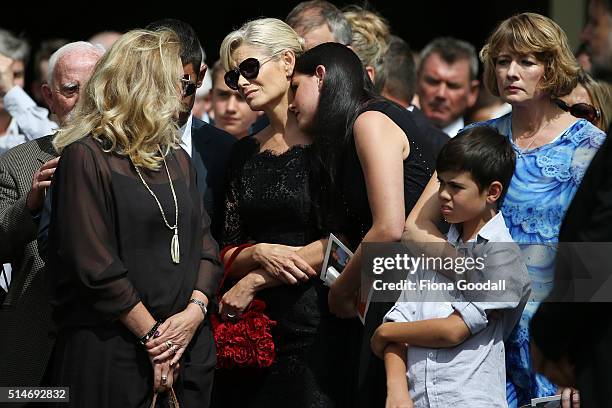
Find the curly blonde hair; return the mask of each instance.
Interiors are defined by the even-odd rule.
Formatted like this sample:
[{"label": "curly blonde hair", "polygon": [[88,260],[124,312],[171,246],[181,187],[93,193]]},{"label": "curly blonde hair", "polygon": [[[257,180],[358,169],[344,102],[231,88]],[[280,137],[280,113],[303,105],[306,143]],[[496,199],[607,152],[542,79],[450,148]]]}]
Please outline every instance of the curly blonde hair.
[{"label": "curly blonde hair", "polygon": [[262,18],[247,22],[243,26],[227,35],[224,39],[220,47],[220,60],[224,70],[227,71],[235,67],[237,63],[233,58],[234,51],[244,44],[258,48],[266,52],[269,56],[278,55],[285,50],[291,50],[298,58],[305,50],[305,41],[287,24],[281,20],[273,18]]},{"label": "curly blonde hair", "polygon": [[183,72],[180,57],[181,48],[179,39],[174,32],[166,29],[152,31],[139,29],[125,33],[99,61],[75,107],[73,117],[65,128],[59,131],[53,143],[59,153],[68,145],[87,136],[93,137],[104,145],[106,152],[113,151],[130,157],[135,165],[153,170],[159,169],[162,161],[158,147],[166,154],[173,148],[177,148],[180,139],[176,120],[182,108],[180,80]]},{"label": "curly blonde hair", "polygon": [[484,65],[483,81],[488,90],[495,96],[500,96],[497,84],[495,70],[495,63],[501,49],[507,47],[513,52],[520,54],[534,54],[537,60],[545,65],[544,75],[539,85],[541,90],[545,93],[552,96],[565,96],[573,90],[577,83],[580,68],[573,55],[568,44],[567,36],[558,24],[546,17],[535,13],[522,13],[509,18],[500,23],[493,32],[480,52],[480,58]]},{"label": "curly blonde hair", "polygon": [[372,11],[366,10],[356,6],[351,6],[345,9],[344,14],[351,26],[352,32],[352,38],[351,47],[365,66],[369,66],[373,68],[375,72],[374,88],[379,94],[384,87],[387,75],[384,63],[384,58],[389,48],[391,40],[390,28],[387,20]]}]

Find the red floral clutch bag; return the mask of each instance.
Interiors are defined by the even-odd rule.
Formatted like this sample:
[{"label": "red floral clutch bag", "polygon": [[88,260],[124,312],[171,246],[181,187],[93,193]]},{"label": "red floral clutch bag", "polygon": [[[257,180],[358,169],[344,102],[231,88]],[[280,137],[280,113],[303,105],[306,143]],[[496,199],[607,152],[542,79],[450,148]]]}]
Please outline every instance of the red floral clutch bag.
[{"label": "red floral clutch bag", "polygon": [[[262,300],[254,299],[243,312],[238,320],[222,321],[219,315],[214,312],[210,317],[217,354],[217,368],[240,368],[251,367],[262,368],[269,367],[273,362],[276,356],[271,329],[276,325],[276,321],[270,319],[264,312],[266,304]],[[253,244],[243,244],[236,246],[228,246],[221,251],[221,260],[223,260],[226,252],[232,248],[236,248],[228,261],[224,264],[225,274],[216,293],[219,299],[227,276],[227,272],[240,251]]]},{"label": "red floral clutch bag", "polygon": [[217,315],[211,315],[211,321],[217,353],[217,368],[252,367],[269,367],[275,359],[275,348],[271,332],[276,323],[263,313],[265,308],[265,302],[255,298],[243,313],[238,321],[221,321]]}]

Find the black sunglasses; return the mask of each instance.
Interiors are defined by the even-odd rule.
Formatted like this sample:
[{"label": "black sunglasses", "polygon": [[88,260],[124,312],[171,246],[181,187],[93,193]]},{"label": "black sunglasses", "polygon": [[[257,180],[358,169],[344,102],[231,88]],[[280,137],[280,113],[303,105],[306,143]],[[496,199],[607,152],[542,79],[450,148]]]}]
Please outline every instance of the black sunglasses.
[{"label": "black sunglasses", "polygon": [[260,68],[266,63],[274,58],[280,51],[265,59],[261,62],[255,58],[248,58],[241,62],[238,67],[225,73],[224,78],[225,83],[230,89],[237,90],[239,89],[238,81],[241,74],[247,80],[255,79],[258,76]]},{"label": "black sunglasses", "polygon": [[554,101],[559,108],[569,113],[575,117],[585,119],[592,123],[601,117],[601,112],[593,106],[589,104],[585,103],[578,103],[570,106],[564,101],[560,99],[555,99]]},{"label": "black sunglasses", "polygon": [[193,94],[196,91],[197,87],[197,83],[193,81],[192,82],[189,74],[185,74],[181,80],[182,90],[183,97],[184,96],[189,96]]}]

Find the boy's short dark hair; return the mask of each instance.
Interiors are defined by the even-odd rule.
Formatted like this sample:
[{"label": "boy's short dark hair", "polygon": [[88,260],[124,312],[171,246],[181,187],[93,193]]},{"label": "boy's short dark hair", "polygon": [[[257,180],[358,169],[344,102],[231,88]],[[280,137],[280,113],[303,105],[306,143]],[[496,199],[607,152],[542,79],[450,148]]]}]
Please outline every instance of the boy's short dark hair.
[{"label": "boy's short dark hair", "polygon": [[515,154],[508,138],[500,134],[493,128],[486,126],[477,126],[461,132],[456,136],[445,143],[438,155],[436,166],[437,173],[448,171],[465,171],[469,172],[481,191],[495,181],[502,183],[503,191],[498,203],[501,202],[506,192],[515,169]]}]

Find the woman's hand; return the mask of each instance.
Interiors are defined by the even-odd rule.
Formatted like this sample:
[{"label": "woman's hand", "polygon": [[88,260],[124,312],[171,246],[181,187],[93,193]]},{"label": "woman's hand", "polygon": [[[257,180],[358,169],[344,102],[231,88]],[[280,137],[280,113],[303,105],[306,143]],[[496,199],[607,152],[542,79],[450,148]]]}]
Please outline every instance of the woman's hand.
[{"label": "woman's hand", "polygon": [[357,316],[357,306],[359,298],[358,293],[349,293],[340,291],[337,286],[338,279],[331,286],[328,295],[328,303],[330,311],[338,317],[343,318],[352,318]]},{"label": "woman's hand", "polygon": [[179,361],[194,335],[197,329],[203,321],[204,317],[199,306],[189,303],[186,309],[168,318],[158,329],[159,336],[150,340],[146,343],[146,347],[149,354],[154,360],[163,362],[170,359],[170,363],[173,367]]},{"label": "woman's hand", "polygon": [[317,272],[295,252],[302,248],[275,244],[268,244],[262,243],[256,245],[253,255],[253,259],[268,273],[274,278],[286,284],[295,284],[308,281],[312,277],[317,276]]},{"label": "woman's hand", "polygon": [[256,291],[254,287],[250,282],[249,274],[247,275],[230,288],[223,296],[219,304],[219,312],[223,320],[230,320],[241,315],[254,298]]},{"label": "woman's hand", "polygon": [[178,363],[171,366],[171,362],[168,360],[161,362],[153,362],[153,359],[151,359],[152,364],[154,373],[154,381],[153,388],[155,392],[163,392],[169,390],[178,377],[180,365]]}]

